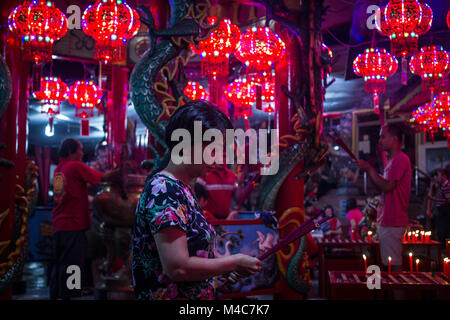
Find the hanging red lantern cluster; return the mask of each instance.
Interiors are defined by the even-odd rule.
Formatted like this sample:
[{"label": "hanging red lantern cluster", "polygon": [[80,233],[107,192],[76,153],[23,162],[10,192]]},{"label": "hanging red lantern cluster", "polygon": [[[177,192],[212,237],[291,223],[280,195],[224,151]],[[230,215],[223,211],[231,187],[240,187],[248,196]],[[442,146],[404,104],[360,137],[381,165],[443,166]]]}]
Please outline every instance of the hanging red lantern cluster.
[{"label": "hanging red lantern cluster", "polygon": [[8,22],[10,30],[20,37],[22,41],[24,50],[24,56],[25,60],[32,61],[39,63],[48,62],[52,60],[52,50],[54,41],[58,40],[66,34],[68,26],[67,20],[65,16],[59,9],[55,7],[53,1],[30,1],[26,0],[23,4],[15,8],[10,14],[8,18]]},{"label": "hanging red lantern cluster", "polygon": [[450,148],[450,102],[450,92],[442,92],[435,97],[432,104],[428,104],[413,111],[411,121],[420,129],[431,134],[432,142],[434,142],[434,135],[440,129],[442,130],[447,139]]},{"label": "hanging red lantern cluster", "polygon": [[256,97],[255,87],[253,83],[244,79],[237,79],[231,83],[226,86],[225,91],[225,97],[228,101],[232,102],[235,108],[234,115],[236,117],[242,117],[246,118],[253,115],[252,110],[252,105],[255,101]]},{"label": "hanging red lantern cluster", "polygon": [[384,49],[374,48],[369,48],[363,53],[357,56],[357,57],[353,62],[353,67],[355,74],[364,78],[366,91],[373,94],[374,98],[374,104],[375,112],[379,114],[379,99],[378,94],[386,92],[386,82],[387,78],[395,73],[398,67],[398,63],[395,57],[390,54]]},{"label": "hanging red lantern cluster", "polygon": [[94,106],[98,105],[101,101],[102,95],[102,90],[97,87],[92,81],[77,81],[74,85],[69,88],[69,93],[68,102],[74,104],[76,108],[75,116],[81,118],[81,131],[82,135],[89,135],[89,118],[94,116]]},{"label": "hanging red lantern cluster", "polygon": [[391,42],[391,52],[397,57],[409,57],[418,51],[418,37],[430,30],[433,18],[433,12],[429,6],[416,0],[391,0],[385,8],[381,7],[377,13],[378,17],[376,25],[378,30],[381,34],[390,38]]},{"label": "hanging red lantern cluster", "polygon": [[49,117],[49,121],[50,131],[53,131],[53,117],[60,113],[60,103],[68,98],[68,87],[60,78],[56,77],[46,77],[40,79],[40,91],[34,92],[32,94],[35,99],[39,100],[43,107],[42,113],[46,113]]},{"label": "hanging red lantern cluster", "polygon": [[420,76],[422,79],[424,86],[428,88],[433,92],[436,81],[441,80],[450,70],[450,56],[448,52],[444,50],[442,46],[427,46],[422,48],[420,52],[413,56],[410,62],[410,68],[413,73]]},{"label": "hanging red lantern cluster", "polygon": [[412,120],[417,127],[425,132],[431,133],[432,138],[438,131],[439,126],[438,124],[438,120],[440,116],[440,112],[433,107],[433,104],[429,103],[414,110],[412,114]]},{"label": "hanging red lantern cluster", "polygon": [[273,69],[273,64],[283,58],[286,48],[285,43],[281,40],[279,36],[267,27],[249,27],[242,36],[235,55],[246,67],[247,74],[255,74],[260,75],[262,71],[267,71]]},{"label": "hanging red lantern cluster", "polygon": [[186,95],[189,99],[194,100],[207,100],[207,93],[203,86],[201,85],[197,82],[193,81],[188,81],[188,83],[184,90],[184,95]]},{"label": "hanging red lantern cluster", "polygon": [[[227,76],[229,72],[229,56],[234,53],[239,42],[241,35],[239,28],[228,19],[223,19],[219,24],[219,26],[211,33],[209,38],[199,42],[198,48],[191,45],[191,49],[201,57],[201,69],[202,75],[215,77],[216,76]],[[208,17],[207,21],[211,25],[215,25],[218,20],[216,17]]]},{"label": "hanging red lantern cluster", "polygon": [[99,60],[105,63],[121,61],[125,59],[126,41],[135,36],[139,30],[140,26],[139,14],[124,1],[120,0],[97,0],[94,5],[89,5],[84,12],[82,18],[82,28],[85,33],[96,40],[95,53],[95,59]]}]

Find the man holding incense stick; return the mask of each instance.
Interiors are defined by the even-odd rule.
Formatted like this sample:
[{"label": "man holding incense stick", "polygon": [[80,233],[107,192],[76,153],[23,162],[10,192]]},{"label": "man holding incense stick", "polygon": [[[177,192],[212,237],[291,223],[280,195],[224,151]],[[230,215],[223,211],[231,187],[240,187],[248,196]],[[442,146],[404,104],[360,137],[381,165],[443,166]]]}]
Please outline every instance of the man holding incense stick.
[{"label": "man holding incense stick", "polygon": [[389,160],[385,168],[383,178],[377,172],[370,164],[363,160],[357,160],[357,164],[362,171],[366,171],[370,179],[377,189],[382,192],[381,201],[378,207],[377,222],[377,231],[380,244],[380,251],[382,260],[384,265],[388,266],[388,257],[391,257],[392,271],[401,271],[402,263],[402,244],[401,239],[408,224],[408,219],[407,208],[409,203],[411,182],[411,168],[410,161],[407,155],[401,151],[402,133],[401,127],[397,124],[389,124],[382,127],[379,142],[382,150],[387,152]]}]

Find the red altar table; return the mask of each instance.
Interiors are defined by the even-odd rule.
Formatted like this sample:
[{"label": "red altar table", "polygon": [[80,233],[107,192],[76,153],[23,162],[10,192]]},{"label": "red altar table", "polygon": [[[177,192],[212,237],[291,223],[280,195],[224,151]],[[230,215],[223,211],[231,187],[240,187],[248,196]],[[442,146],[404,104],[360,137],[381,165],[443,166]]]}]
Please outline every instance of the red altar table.
[{"label": "red altar table", "polygon": [[[328,270],[342,271],[351,270],[360,271],[364,271],[364,262],[362,256],[364,253],[367,257],[367,266],[374,264],[382,267],[378,241],[356,240],[333,238],[316,238],[319,249],[319,295],[322,297],[329,295],[329,291]],[[436,261],[436,270],[442,270],[441,261],[441,243],[434,241],[427,242],[403,242],[403,270],[409,270],[409,252],[413,252],[413,259],[420,259],[419,271],[431,271],[431,262]],[[415,262],[414,264],[414,272],[415,270]]]},{"label": "red altar table", "polygon": [[[330,282],[330,294],[328,298],[334,300],[361,300],[374,299],[378,300],[389,299],[394,299],[395,295],[400,296],[404,299],[450,299],[450,278],[446,277],[442,272],[436,272],[434,275],[430,272],[420,272],[416,273],[404,272],[393,272],[389,274],[386,272],[381,272],[381,282],[380,289],[368,289],[366,281],[370,274],[366,275],[363,271],[328,271]],[[397,293],[393,293],[394,288]]]}]

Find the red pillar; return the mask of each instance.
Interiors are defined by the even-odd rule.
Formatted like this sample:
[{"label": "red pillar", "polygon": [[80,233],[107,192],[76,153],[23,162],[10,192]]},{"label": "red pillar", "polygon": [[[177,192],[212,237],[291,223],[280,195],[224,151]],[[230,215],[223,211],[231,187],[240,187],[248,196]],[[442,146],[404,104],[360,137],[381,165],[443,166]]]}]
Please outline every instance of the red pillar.
[{"label": "red pillar", "polygon": [[[301,83],[297,83],[298,79],[301,79],[301,74],[299,56],[299,45],[297,41],[294,37],[289,37],[287,30],[278,28],[277,32],[286,45],[286,54],[283,60],[276,65],[275,109],[275,128],[279,130],[279,135],[281,139],[284,135],[292,135],[293,131],[291,119],[295,114],[295,107],[293,101],[286,96],[281,89],[283,85],[287,87],[289,91],[294,92]],[[304,179],[296,180],[295,176],[301,172],[303,168],[303,164],[301,161],[291,172],[285,180],[278,193],[275,205],[276,210],[280,223],[280,238],[282,238],[305,220],[304,207]],[[283,275],[277,285],[280,291],[274,298],[283,300],[290,299],[302,299],[301,295],[294,291],[289,285],[285,277]],[[283,271],[287,270],[290,261],[298,248],[299,241],[296,241],[291,251],[286,249],[279,256],[282,265]]]},{"label": "red pillar", "polygon": [[112,146],[114,150],[114,163],[119,166],[120,163],[120,155],[122,142],[126,142],[126,114],[127,102],[128,80],[128,68],[120,66],[112,66],[112,80],[111,99],[108,99],[107,134],[107,143]]},{"label": "red pillar", "polygon": [[[12,83],[12,95],[8,107],[0,119],[0,142],[5,143],[5,148],[0,151],[0,157],[15,162],[15,167],[11,169],[7,169],[0,167],[0,173],[1,177],[0,184],[1,188],[0,197],[0,214],[9,209],[9,213],[0,226],[0,241],[12,240],[13,236],[14,220],[14,211],[15,189],[16,184],[25,185],[27,129],[27,112],[28,108],[27,99],[27,79],[29,72],[29,63],[23,61],[20,49],[20,40],[8,32],[6,27],[2,29],[0,48],[5,48],[6,60],[11,73]],[[7,17],[9,13],[18,4],[15,0],[2,7],[1,16],[1,22],[5,27],[7,24]],[[0,263],[5,262],[9,253],[11,252],[11,247],[7,247],[0,256]],[[0,295],[0,299],[11,299],[11,288]]]}]

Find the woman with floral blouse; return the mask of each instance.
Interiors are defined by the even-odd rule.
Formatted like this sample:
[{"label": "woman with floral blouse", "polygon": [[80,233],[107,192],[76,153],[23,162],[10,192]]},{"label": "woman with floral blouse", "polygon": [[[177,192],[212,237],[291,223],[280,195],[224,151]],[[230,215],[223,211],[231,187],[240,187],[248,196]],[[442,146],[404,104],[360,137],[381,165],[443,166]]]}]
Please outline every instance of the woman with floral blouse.
[{"label": "woman with floral blouse", "polygon": [[[214,258],[215,231],[207,221],[189,185],[196,178],[205,174],[209,167],[206,163],[175,164],[172,158],[164,170],[148,178],[137,207],[132,240],[132,267],[134,288],[137,299],[214,299],[214,292],[212,278],[219,275],[229,275],[234,279],[251,275],[260,270],[261,262],[256,258],[241,254],[237,254],[219,258]],[[232,124],[226,116],[208,103],[201,101],[192,101],[179,108],[172,116],[167,124],[165,141],[170,151],[177,145],[179,141],[172,141],[172,133],[177,129],[186,129],[194,138],[194,121],[201,121],[202,133],[209,129],[217,129],[224,133],[226,129],[233,129]],[[206,143],[191,143],[191,161],[195,152],[195,148],[201,148],[203,154]]]}]

